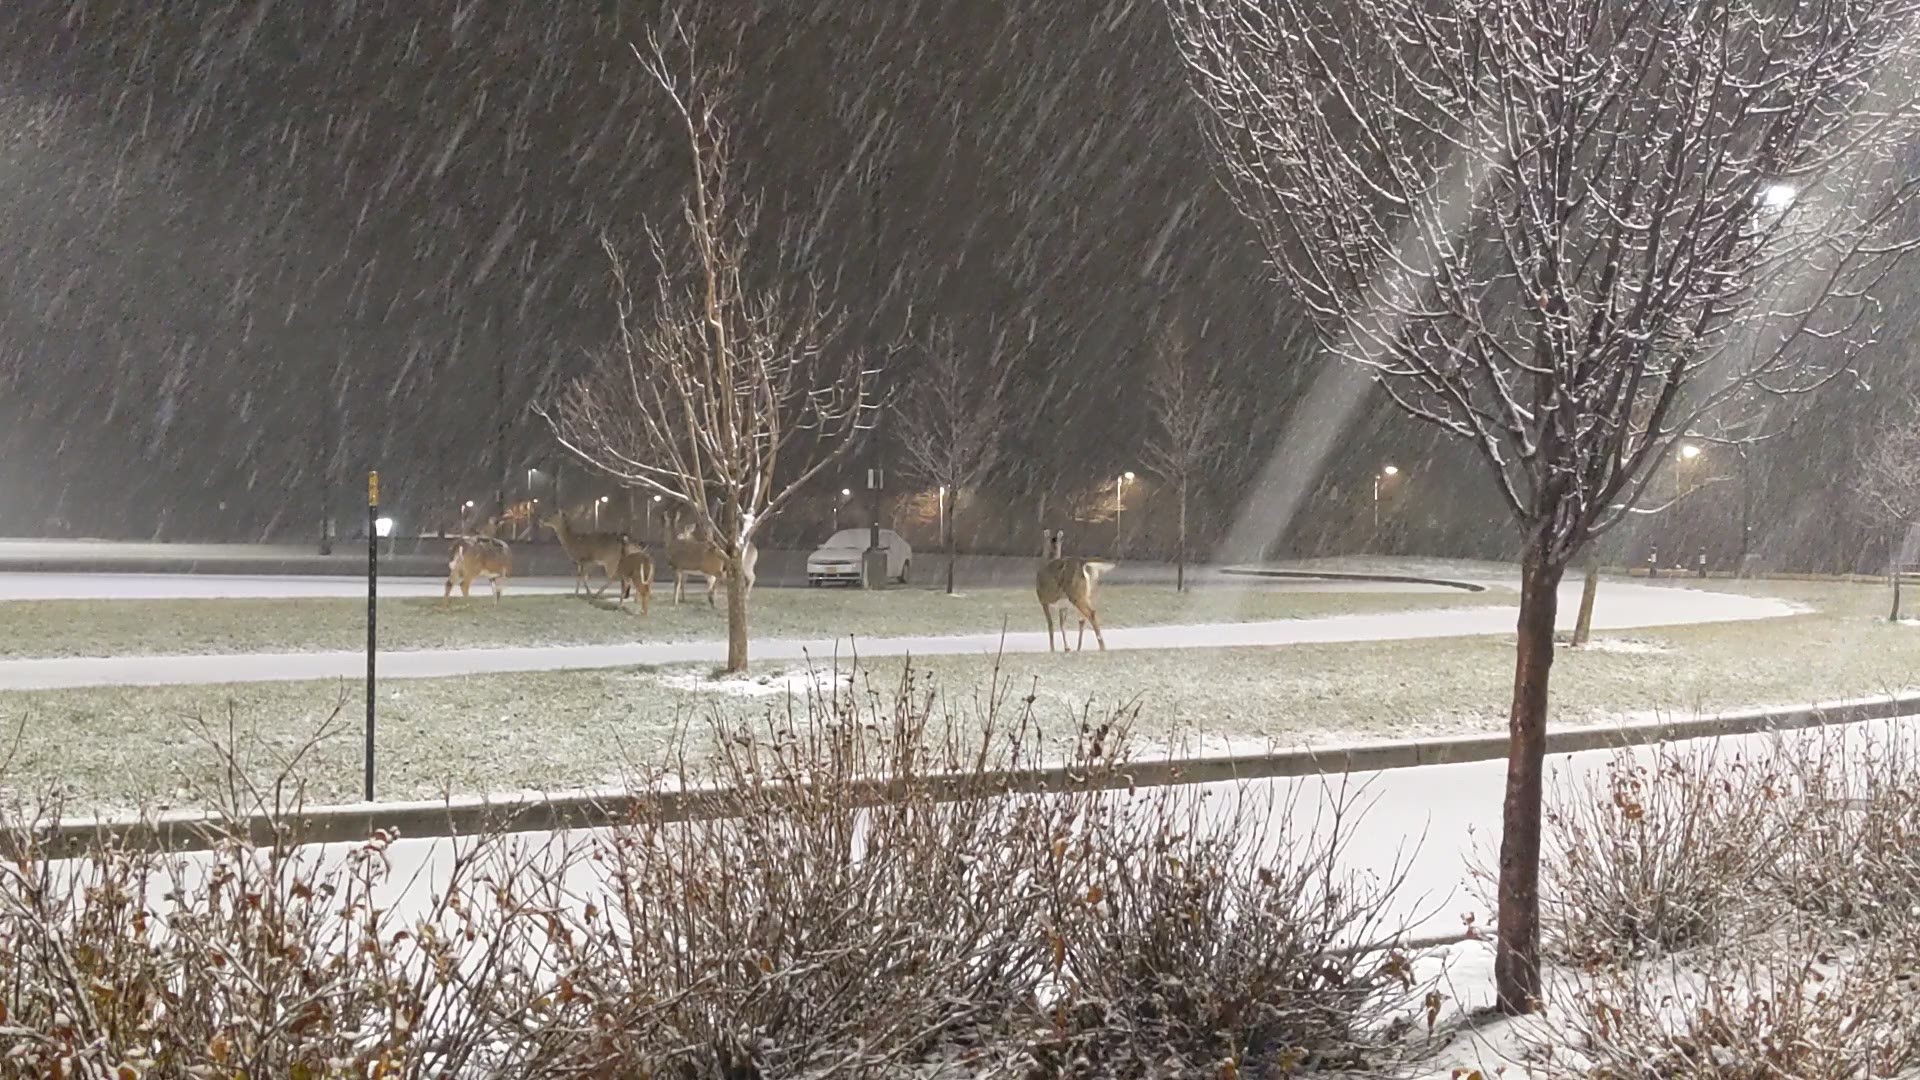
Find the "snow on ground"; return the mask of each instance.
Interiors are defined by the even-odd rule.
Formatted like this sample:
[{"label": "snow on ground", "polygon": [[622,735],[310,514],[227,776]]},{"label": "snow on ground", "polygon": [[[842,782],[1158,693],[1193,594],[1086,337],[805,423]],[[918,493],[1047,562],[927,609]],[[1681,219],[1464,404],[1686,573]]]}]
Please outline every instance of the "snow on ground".
[{"label": "snow on ground", "polygon": [[[52,600],[359,598],[366,596],[366,577],[341,576],[96,573],[0,573],[0,601]],[[381,577],[378,588],[381,596],[404,597],[442,596],[444,579],[416,577]],[[570,593],[576,588],[572,579],[551,577],[512,578],[509,587],[513,593]],[[477,584],[475,592],[485,592],[486,582]]]},{"label": "snow on ground", "polygon": [[[1106,631],[1107,647],[1116,650],[1168,650],[1442,638],[1512,633],[1517,611],[1508,605],[1486,606],[1237,623],[1111,628]],[[365,655],[360,651],[259,653],[237,656],[145,656],[0,660],[0,690],[21,690],[93,686],[240,683],[356,678],[365,670]],[[542,671],[723,662],[725,641],[421,650],[381,654],[379,676],[391,680],[519,671]],[[1780,617],[1805,611],[1799,605],[1773,598],[1618,583],[1609,586],[1606,601],[1594,615],[1595,628],[1606,630]],[[756,640],[752,656],[762,661],[821,659],[856,651],[863,656],[991,655],[1002,652],[1035,653],[1050,650],[1044,631],[900,637]],[[1562,601],[1563,625],[1571,626],[1573,603]]]},{"label": "snow on ground", "polygon": [[1597,638],[1589,640],[1581,649],[1591,652],[1626,655],[1655,655],[1667,653],[1673,650],[1663,643],[1626,638]]},{"label": "snow on ground", "polygon": [[[1491,864],[1498,833],[1504,762],[1491,761],[1329,777],[1286,778],[1235,784],[1211,784],[1112,795],[1121,799],[1203,798],[1207,806],[1226,806],[1237,793],[1268,800],[1277,813],[1289,813],[1296,835],[1326,831],[1325,810],[1346,792],[1359,792],[1365,815],[1349,821],[1342,865],[1353,874],[1402,881],[1393,912],[1412,938],[1459,934],[1468,925],[1491,927],[1491,916],[1472,869]],[[413,918],[442,884],[459,846],[474,842],[470,839],[400,839],[385,850],[394,872],[372,902],[402,920]],[[1465,1070],[1517,1078],[1528,1075],[1518,1057],[1534,1029],[1523,1020],[1467,1029],[1411,1075],[1436,1078],[1465,1076]],[[1839,745],[1857,747],[1920,734],[1920,716],[1837,728],[1699,740],[1713,746],[1721,761],[1772,754],[1806,754],[1815,740],[1838,740]],[[1491,945],[1478,939],[1434,949],[1420,958],[1418,972],[1439,976],[1444,1018],[1466,1015],[1492,1004]],[[510,840],[519,857],[569,863],[573,902],[588,903],[595,887],[573,853],[584,851],[594,834],[529,833]],[[1614,753],[1592,751],[1549,757],[1549,788],[1582,784],[1603,772]],[[360,845],[330,845],[316,850],[321,859],[343,859]],[[1645,763],[1654,762],[1658,747],[1641,747],[1627,752]]]}]

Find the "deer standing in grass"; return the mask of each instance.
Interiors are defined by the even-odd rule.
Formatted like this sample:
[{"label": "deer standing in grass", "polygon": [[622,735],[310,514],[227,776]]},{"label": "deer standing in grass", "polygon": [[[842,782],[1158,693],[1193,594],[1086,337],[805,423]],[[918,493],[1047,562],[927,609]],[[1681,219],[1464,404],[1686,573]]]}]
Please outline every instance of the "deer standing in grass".
[{"label": "deer standing in grass", "polygon": [[[1070,604],[1079,614],[1078,649],[1083,650],[1085,630],[1090,623],[1093,627],[1099,649],[1105,651],[1104,639],[1093,603],[1093,595],[1100,576],[1114,567],[1112,563],[1082,558],[1065,558],[1061,553],[1064,534],[1063,530],[1048,530],[1044,532],[1046,548],[1045,558],[1036,575],[1036,593],[1047,622],[1049,637],[1049,651],[1053,652],[1054,610]],[[1066,651],[1065,614],[1062,610],[1059,626],[1062,651]]]},{"label": "deer standing in grass", "polygon": [[[681,602],[687,577],[693,574],[701,574],[706,578],[708,604],[713,607],[716,584],[726,575],[726,559],[719,547],[707,541],[692,537],[682,537],[670,541],[667,548],[667,556],[669,567],[674,576],[674,601],[676,605]],[[747,593],[751,590],[754,580],[754,570],[757,559],[757,548],[749,542],[742,557],[742,571]]]},{"label": "deer standing in grass", "polygon": [[473,581],[480,576],[489,578],[496,603],[500,601],[504,582],[511,575],[512,565],[510,547],[505,543],[492,537],[461,537],[454,542],[450,551],[449,573],[443,595],[443,608],[450,606],[451,592],[457,582],[464,598],[470,598],[470,588]]},{"label": "deer standing in grass", "polygon": [[587,588],[587,574],[590,567],[598,566],[606,577],[599,591],[592,594],[596,598],[604,594],[606,590],[618,577],[621,563],[628,551],[628,539],[622,534],[599,532],[576,533],[572,530],[563,513],[557,513],[543,520],[542,525],[552,530],[576,571],[575,596]]},{"label": "deer standing in grass", "polygon": [[654,578],[654,563],[648,546],[643,543],[628,547],[619,564],[618,575],[622,588],[619,604],[623,606],[629,596],[637,594],[643,617],[649,613],[651,591]]}]

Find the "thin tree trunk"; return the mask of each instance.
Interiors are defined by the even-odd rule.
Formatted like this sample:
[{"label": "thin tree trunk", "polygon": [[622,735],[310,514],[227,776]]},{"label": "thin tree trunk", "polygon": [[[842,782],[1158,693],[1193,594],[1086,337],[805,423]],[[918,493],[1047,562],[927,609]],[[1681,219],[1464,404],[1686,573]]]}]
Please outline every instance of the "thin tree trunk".
[{"label": "thin tree trunk", "polygon": [[1892,606],[1889,617],[1890,622],[1898,622],[1900,617],[1901,603],[1901,589],[1900,572],[1897,566],[1890,575],[1892,590]]},{"label": "thin tree trunk", "polygon": [[1589,563],[1586,569],[1577,620],[1571,641],[1572,646],[1579,647],[1586,645],[1590,639],[1593,612],[1599,580],[1598,563],[1597,559]]},{"label": "thin tree trunk", "polygon": [[1497,943],[1495,977],[1498,1006],[1508,1015],[1530,1012],[1540,1001],[1539,938],[1539,883],[1543,774],[1547,727],[1549,675],[1553,659],[1557,592],[1566,567],[1547,562],[1538,551],[1529,551],[1523,567],[1513,698],[1510,715],[1510,746],[1499,863]]},{"label": "thin tree trunk", "polygon": [[726,673],[745,673],[748,663],[748,600],[745,584],[745,573],[738,556],[729,560],[727,590],[728,654]]},{"label": "thin tree trunk", "polygon": [[953,518],[954,500],[947,496],[947,504],[944,509],[943,520],[945,531],[944,540],[947,560],[946,575],[946,594],[953,595],[955,591],[955,568],[957,545]]},{"label": "thin tree trunk", "polygon": [[1178,511],[1178,542],[1176,573],[1176,592],[1184,592],[1185,586],[1184,580],[1187,554],[1187,530],[1188,486],[1184,478],[1180,483],[1178,489],[1179,506]]}]

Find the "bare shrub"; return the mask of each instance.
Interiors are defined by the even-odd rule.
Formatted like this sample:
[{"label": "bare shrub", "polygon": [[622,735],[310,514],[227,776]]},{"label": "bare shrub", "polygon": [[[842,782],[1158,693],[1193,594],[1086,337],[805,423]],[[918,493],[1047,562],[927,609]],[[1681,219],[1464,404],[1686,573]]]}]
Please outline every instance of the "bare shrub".
[{"label": "bare shrub", "polygon": [[1078,861],[1052,864],[1074,870],[1049,881],[1055,908],[1051,1028],[1031,1050],[1038,1076],[1218,1077],[1379,1065],[1422,997],[1406,957],[1391,948],[1402,928],[1388,921],[1401,875],[1369,880],[1344,871],[1341,857],[1359,807],[1356,793],[1341,787],[1321,813],[1303,813],[1319,782],[1308,780],[1281,801],[1273,784],[1157,793],[1151,800],[1113,800],[1077,839]]},{"label": "bare shrub", "polygon": [[299,787],[284,774],[255,787],[235,778],[227,795],[259,807],[269,797],[285,814],[267,818],[266,844],[250,842],[244,822],[226,817],[207,826],[218,837],[211,851],[192,855],[160,854],[97,843],[78,858],[53,858],[38,839],[59,829],[59,805],[0,809],[0,831],[11,849],[0,873],[0,1076],[446,1076],[484,1060],[493,1042],[485,1020],[500,1009],[474,1007],[475,992],[503,1001],[519,992],[508,932],[459,898],[476,883],[494,848],[485,838],[462,844],[444,869],[439,892],[402,918],[378,899],[390,889],[387,836],[376,836],[344,853],[299,845]]},{"label": "bare shrub", "polygon": [[1615,755],[1604,772],[1558,788],[1546,814],[1550,842],[1545,867],[1547,947],[1554,955],[1576,963],[1615,962],[1686,949],[1710,941],[1755,912],[1753,902],[1777,852],[1781,818],[1775,807],[1789,788],[1776,762],[1723,755],[1710,744],[1704,748],[1657,747],[1650,763],[1627,751]]},{"label": "bare shrub", "polygon": [[1787,828],[1776,883],[1778,893],[1801,910],[1839,925],[1843,930],[1874,935],[1893,934],[1911,939],[1920,950],[1920,756],[1895,733],[1880,736],[1870,730],[1822,738],[1813,752],[1805,755],[1798,777],[1801,796]]},{"label": "bare shrub", "polygon": [[[678,1080],[900,1076],[950,1066],[977,1076],[1220,1075],[1371,1061],[1395,1036],[1396,1011],[1417,993],[1404,956],[1372,948],[1395,938],[1386,920],[1394,883],[1353,880],[1339,868],[1357,803],[1343,792],[1320,818],[1245,790],[1206,798],[1172,788],[1150,799],[1128,794],[1128,712],[1084,713],[1065,749],[1043,737],[1031,705],[997,678],[962,716],[911,674],[889,688],[848,680],[747,722],[716,711],[681,730],[670,762],[635,781],[627,819],[606,830],[523,840],[491,835],[399,850],[387,835],[344,850],[300,845],[297,774],[253,784],[230,747],[213,851],[162,855],[97,844],[80,859],[56,859],[39,841],[58,814],[0,816],[16,857],[0,866],[0,1076],[674,1077]],[[395,875],[400,860],[425,863],[419,880]]]},{"label": "bare shrub", "polygon": [[[1029,704],[1013,704],[998,681],[969,725],[941,711],[931,690],[906,681],[888,694],[836,680],[805,703],[746,727],[711,715],[718,755],[710,762],[678,761],[660,786],[682,790],[711,781],[693,821],[666,802],[640,803],[634,818],[591,842],[589,859],[607,903],[570,911],[572,943],[556,1000],[530,1065],[539,1074],[592,1075],[621,1063],[636,1074],[718,1078],[803,1075],[886,1076],[956,1045],[980,1045],[1028,1003],[1045,955],[1043,865],[1093,794],[1010,795],[1007,771],[1039,764],[1041,741]],[[1116,725],[1110,738],[1085,742],[1068,759],[1072,773],[1092,782],[1110,774],[1124,740]]]},{"label": "bare shrub", "polygon": [[1898,972],[1878,953],[1833,954],[1822,947],[1814,934],[1711,946],[1661,971],[1647,963],[1630,970],[1608,970],[1579,980],[1545,1039],[1545,1065],[1533,1075],[1608,1078],[1651,1078],[1845,1080],[1903,1075],[1920,1064],[1920,1009]]}]

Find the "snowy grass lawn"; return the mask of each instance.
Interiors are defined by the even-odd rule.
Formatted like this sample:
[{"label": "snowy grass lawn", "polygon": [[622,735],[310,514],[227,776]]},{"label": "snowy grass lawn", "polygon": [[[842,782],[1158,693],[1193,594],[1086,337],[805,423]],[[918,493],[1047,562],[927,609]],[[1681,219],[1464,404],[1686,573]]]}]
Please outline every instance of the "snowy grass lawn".
[{"label": "snowy grass lawn", "polygon": [[[1000,662],[1017,693],[1035,693],[1044,724],[1065,734],[1083,707],[1139,704],[1141,735],[1150,740],[1179,737],[1186,748],[1209,752],[1502,730],[1513,656],[1509,639],[1487,637],[1266,648],[1011,655]],[[432,797],[444,790],[507,791],[592,785],[615,780],[626,763],[658,751],[675,722],[710,709],[747,716],[785,703],[791,689],[807,684],[803,664],[760,664],[749,681],[716,681],[696,669],[562,671],[396,681],[382,685],[381,772],[384,797]],[[1801,601],[1815,610],[1803,616],[1661,629],[1602,636],[1594,649],[1561,652],[1554,673],[1556,723],[1571,725],[1880,693],[1920,684],[1920,627],[1886,622],[1883,589],[1860,585],[1797,583],[1733,585]],[[220,772],[195,723],[224,732],[230,712],[256,753],[290,753],[344,700],[342,725],[302,770],[316,798],[352,798],[359,780],[358,682],[300,683],[40,691],[0,695],[0,722],[20,728],[18,752],[2,783],[19,791],[61,786],[91,805],[183,799],[183,774],[202,782]],[[993,661],[984,657],[930,657],[913,662],[966,709],[989,676]],[[898,678],[903,660],[867,660],[867,678],[879,683]]]},{"label": "snowy grass lawn", "polygon": [[[365,603],[360,599],[59,600],[0,602],[0,658],[229,653],[358,649],[365,643]],[[510,595],[497,606],[490,598],[459,601],[442,611],[439,599],[397,598],[381,601],[379,626],[384,650],[541,645],[586,645],[654,641],[716,640],[725,638],[724,600],[710,609],[702,599],[676,606],[658,585],[650,616],[642,617],[633,603],[617,610],[613,594],[597,603],[573,596]],[[867,637],[1038,630],[1044,625],[1031,589],[979,589],[953,598],[928,590],[762,589],[753,594],[749,624],[755,637],[804,638],[851,634]],[[1213,587],[1181,595],[1164,586],[1115,586],[1099,594],[1103,626],[1131,626],[1210,621],[1251,621],[1497,604],[1511,601],[1505,592],[1330,591],[1259,584],[1248,588]]]}]

